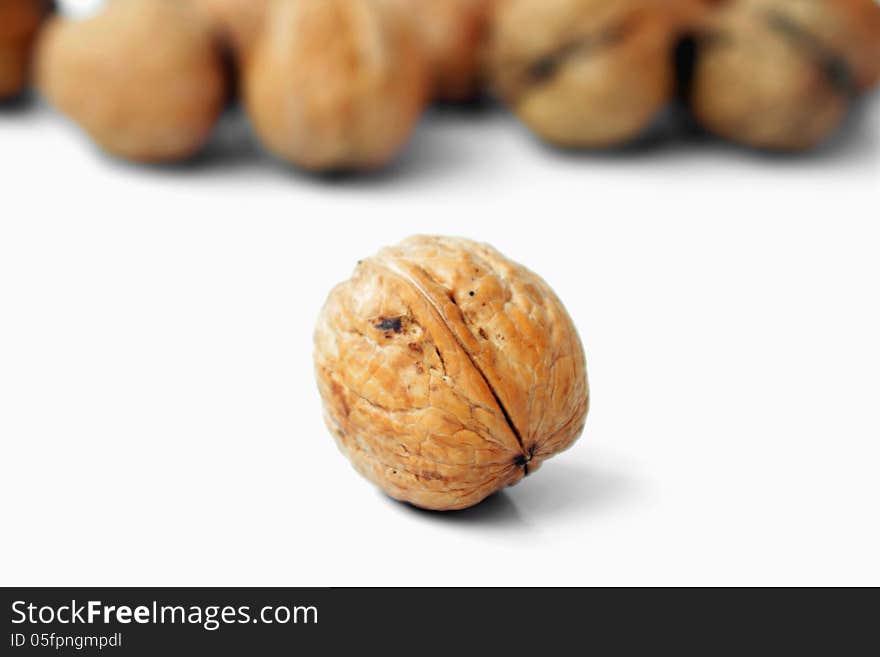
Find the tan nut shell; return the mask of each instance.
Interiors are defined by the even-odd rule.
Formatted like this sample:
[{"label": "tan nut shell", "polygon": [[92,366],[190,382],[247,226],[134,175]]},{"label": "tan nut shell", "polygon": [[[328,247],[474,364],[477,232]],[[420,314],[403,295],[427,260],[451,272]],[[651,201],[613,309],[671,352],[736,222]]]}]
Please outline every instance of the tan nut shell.
[{"label": "tan nut shell", "polygon": [[324,401],[326,421],[339,446],[358,471],[392,497],[431,510],[455,510],[472,506],[538,468],[546,459],[570,447],[583,431],[589,400],[584,351],[570,316],[549,286],[534,273],[508,259],[489,246],[458,238],[414,237],[361,262],[350,280],[333,289],[319,318],[315,335],[315,364],[319,389]]},{"label": "tan nut shell", "polygon": [[111,0],[101,13],[84,20],[54,19],[47,27],[38,47],[37,76],[40,90],[50,103],[82,127],[101,148],[114,155],[136,161],[153,162],[183,160],[195,154],[206,142],[223,107],[226,94],[226,74],[213,37],[188,3],[171,0]]},{"label": "tan nut shell", "polygon": [[49,0],[0,0],[0,99],[12,97],[22,92],[27,85],[30,74],[32,47],[41,25],[52,9],[53,3]]},{"label": "tan nut shell", "polygon": [[255,130],[264,145],[281,158],[307,169],[319,171],[372,169],[386,165],[401,151],[425,106],[428,81],[427,63],[405,14],[382,0],[277,0],[271,7],[267,24],[244,68],[245,104]]},{"label": "tan nut shell", "polygon": [[626,143],[640,136],[670,99],[674,91],[673,49],[677,40],[704,7],[690,0],[501,0],[496,9],[489,58],[493,86],[524,123],[547,142],[566,147],[606,147]]},{"label": "tan nut shell", "polygon": [[752,147],[777,150],[802,150],[816,146],[834,134],[845,118],[854,95],[874,83],[880,59],[880,8],[870,0],[739,0],[720,10],[700,44],[690,98],[695,117],[709,130],[729,140]]},{"label": "tan nut shell", "polygon": [[479,92],[482,80],[484,47],[488,31],[491,0],[393,0],[410,12],[421,43],[427,54],[433,78],[433,96],[439,100],[455,102],[470,100]]}]

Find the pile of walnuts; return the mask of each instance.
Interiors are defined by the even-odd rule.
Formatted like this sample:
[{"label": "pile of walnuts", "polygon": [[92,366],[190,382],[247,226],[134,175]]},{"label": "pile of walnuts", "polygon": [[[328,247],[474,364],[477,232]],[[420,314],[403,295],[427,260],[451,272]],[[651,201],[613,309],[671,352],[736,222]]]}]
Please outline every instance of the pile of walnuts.
[{"label": "pile of walnuts", "polygon": [[0,100],[22,92],[32,67],[38,88],[48,101],[82,127],[101,148],[119,157],[144,162],[178,161],[192,157],[205,145],[221,112],[231,99],[240,98],[261,143],[278,157],[309,170],[369,170],[387,165],[402,150],[425,107],[432,101],[465,102],[490,92],[506,103],[531,130],[547,142],[566,148],[604,148],[627,144],[647,132],[667,104],[682,100],[705,129],[735,143],[772,150],[802,150],[817,146],[836,132],[856,99],[877,84],[880,73],[880,4],[875,0],[108,0],[97,15],[81,20],[53,16],[53,0],[0,0]]}]

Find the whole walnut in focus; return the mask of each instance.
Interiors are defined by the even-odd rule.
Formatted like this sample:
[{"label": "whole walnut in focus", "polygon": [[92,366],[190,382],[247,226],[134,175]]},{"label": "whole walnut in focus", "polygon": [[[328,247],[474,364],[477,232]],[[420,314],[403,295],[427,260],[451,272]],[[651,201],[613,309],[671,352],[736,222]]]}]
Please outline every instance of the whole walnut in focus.
[{"label": "whole walnut in focus", "polygon": [[226,48],[240,56],[245,54],[257,40],[263,28],[269,5],[269,0],[191,0],[201,16],[207,20],[212,30],[219,35]]},{"label": "whole walnut in focus", "polygon": [[489,27],[491,8],[494,0],[393,0],[400,6],[410,11],[421,44],[426,52],[433,77],[433,95],[438,100],[454,102],[468,101],[478,94],[482,82],[484,49]]},{"label": "whole walnut in focus", "polygon": [[872,0],[736,0],[723,6],[697,41],[696,61],[689,96],[694,115],[707,129],[729,140],[753,147],[777,150],[802,150],[817,146],[835,133],[845,118],[854,98],[877,82],[880,71],[880,6]]},{"label": "whole walnut in focus", "polygon": [[431,510],[454,510],[469,507],[536,470],[543,461],[571,446],[583,431],[590,400],[584,352],[571,318],[550,287],[534,273],[508,259],[489,246],[458,238],[414,237],[361,262],[350,280],[333,289],[319,318],[315,335],[316,374],[327,422],[340,448],[360,473],[392,497]]},{"label": "whole walnut in focus", "polygon": [[491,76],[494,88],[526,125],[548,142],[565,147],[609,147],[632,141],[646,131],[660,110],[671,100],[676,88],[674,53],[681,38],[701,17],[707,6],[695,0],[498,0],[489,54]]},{"label": "whole walnut in focus", "polygon": [[244,67],[244,91],[246,107],[257,134],[266,147],[280,157],[306,169],[317,171],[347,171],[375,169],[387,164],[402,150],[425,106],[428,86],[428,68],[407,15],[385,0],[276,0],[270,7],[266,26]]},{"label": "whole walnut in focus", "polygon": [[136,161],[155,162],[183,160],[195,154],[207,141],[224,105],[227,81],[222,59],[210,32],[188,3],[175,0],[111,0],[98,15],[82,20],[55,18],[47,26],[38,46],[37,63],[37,80],[40,90],[49,102],[83,128],[102,149],[116,156]]},{"label": "whole walnut in focus", "polygon": [[43,22],[53,10],[54,5],[51,0],[0,0],[0,100],[15,96],[23,92],[29,82],[33,45]]}]

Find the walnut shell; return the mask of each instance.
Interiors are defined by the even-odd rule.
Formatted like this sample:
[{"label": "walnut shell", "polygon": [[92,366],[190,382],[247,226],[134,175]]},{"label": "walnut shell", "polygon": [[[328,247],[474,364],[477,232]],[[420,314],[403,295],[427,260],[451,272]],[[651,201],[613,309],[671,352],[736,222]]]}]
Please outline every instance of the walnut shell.
[{"label": "walnut shell", "polygon": [[433,79],[433,96],[439,100],[453,102],[468,101],[478,94],[482,83],[484,46],[488,31],[492,0],[394,0],[402,7],[410,11],[422,46],[426,51]]},{"label": "walnut shell", "polygon": [[316,375],[328,425],[339,446],[358,471],[392,497],[431,510],[454,510],[469,507],[536,470],[543,461],[571,446],[583,431],[589,400],[584,351],[571,318],[550,287],[534,273],[508,259],[489,246],[458,238],[414,237],[359,263],[351,279],[333,289],[319,318],[315,334]]},{"label": "walnut shell", "polygon": [[244,67],[244,101],[256,133],[267,148],[281,158],[306,169],[318,171],[374,169],[386,165],[402,150],[425,106],[428,84],[427,63],[406,15],[384,0],[277,0],[271,7],[265,27]]},{"label": "walnut shell", "polygon": [[29,82],[33,45],[43,21],[49,16],[54,6],[52,0],[0,0],[0,100],[15,96],[23,92]]},{"label": "walnut shell", "polygon": [[496,9],[489,58],[493,87],[525,124],[546,141],[563,147],[605,147],[619,145],[636,139],[648,128],[658,113],[670,100],[675,90],[674,49],[680,37],[704,10],[702,3],[686,0],[500,0]]},{"label": "walnut shell", "polygon": [[803,150],[817,146],[835,133],[845,118],[854,98],[876,82],[880,68],[880,7],[870,0],[738,0],[723,7],[699,39],[690,100],[694,115],[708,130],[729,140],[752,147],[775,150]]},{"label": "walnut shell", "polygon": [[223,62],[212,35],[188,3],[175,0],[112,0],[97,15],[83,20],[56,18],[48,24],[38,47],[37,80],[39,88],[48,101],[82,127],[101,148],[118,157],[145,162],[175,161],[190,158],[205,144],[224,106],[227,80]]}]

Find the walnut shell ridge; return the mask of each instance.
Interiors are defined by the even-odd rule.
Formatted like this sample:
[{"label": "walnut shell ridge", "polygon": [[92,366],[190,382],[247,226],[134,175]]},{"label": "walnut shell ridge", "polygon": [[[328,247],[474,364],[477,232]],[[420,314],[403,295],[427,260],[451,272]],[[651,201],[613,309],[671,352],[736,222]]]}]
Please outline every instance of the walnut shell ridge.
[{"label": "walnut shell ridge", "polygon": [[332,290],[318,320],[314,338],[316,375],[328,426],[339,447],[358,471],[392,497],[432,511],[469,508],[534,471],[547,459],[571,446],[583,431],[589,404],[585,355],[578,333],[560,300],[540,277],[486,245],[463,239],[421,236],[409,239],[359,263],[351,279]]}]

